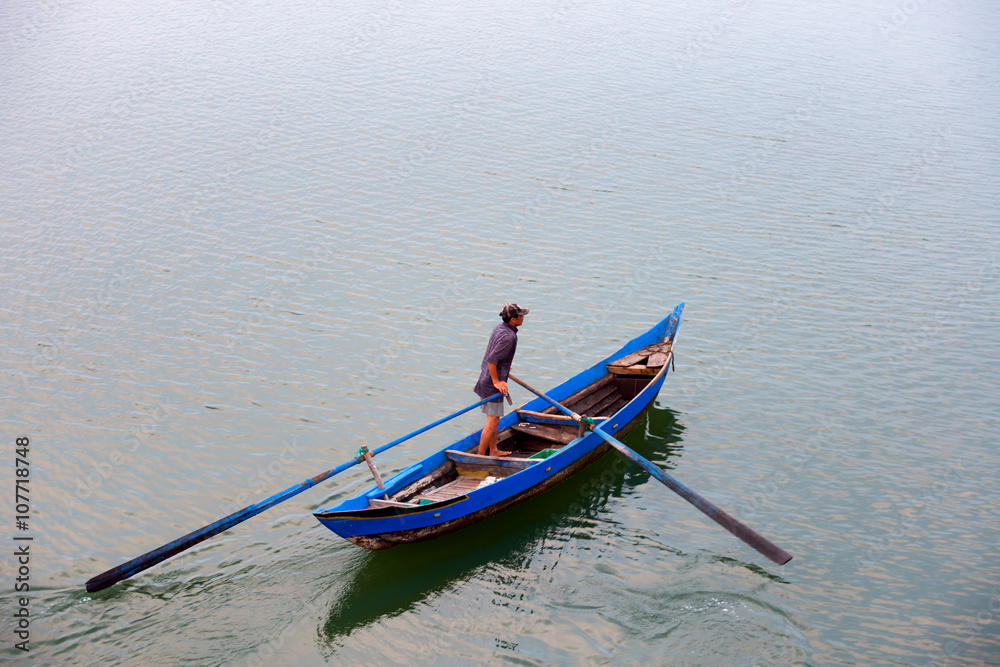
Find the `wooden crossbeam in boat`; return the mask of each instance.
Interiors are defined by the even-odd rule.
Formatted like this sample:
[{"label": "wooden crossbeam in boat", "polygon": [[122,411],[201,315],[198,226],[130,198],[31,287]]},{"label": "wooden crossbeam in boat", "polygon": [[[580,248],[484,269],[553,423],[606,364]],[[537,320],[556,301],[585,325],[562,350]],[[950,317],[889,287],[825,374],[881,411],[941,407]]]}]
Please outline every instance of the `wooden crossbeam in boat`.
[{"label": "wooden crossbeam in boat", "polygon": [[481,479],[488,476],[501,477],[506,477],[537,463],[537,460],[533,460],[511,456],[488,456],[454,450],[445,450],[445,456],[454,463],[459,475],[474,477]]},{"label": "wooden crossbeam in boat", "polygon": [[527,422],[521,422],[512,426],[512,429],[524,434],[563,445],[568,444],[577,437],[575,429],[570,429],[547,425]]},{"label": "wooden crossbeam in boat", "polygon": [[[568,425],[577,423],[572,417],[559,414],[548,414],[525,410],[517,410],[518,414],[526,421],[534,423],[561,425]],[[605,420],[609,417],[603,416],[596,416],[592,419],[599,420]]]},{"label": "wooden crossbeam in boat", "polygon": [[526,410],[517,410],[517,414],[525,421],[535,421],[539,423],[566,422],[574,422],[573,418],[569,416],[561,414],[550,414]]}]

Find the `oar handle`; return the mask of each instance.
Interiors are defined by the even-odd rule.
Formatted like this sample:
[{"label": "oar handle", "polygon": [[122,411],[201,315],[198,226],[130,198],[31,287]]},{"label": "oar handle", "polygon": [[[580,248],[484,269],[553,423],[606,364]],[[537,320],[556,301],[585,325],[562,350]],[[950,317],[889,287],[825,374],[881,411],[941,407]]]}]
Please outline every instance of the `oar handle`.
[{"label": "oar handle", "polygon": [[[149,568],[266,510],[365,460],[364,455],[358,455],[340,465],[301,482],[256,504],[251,505],[160,547],[94,577],[86,582],[86,591],[91,592],[99,591]],[[368,453],[371,456],[377,455],[434,427],[461,415],[487,402],[498,398],[502,394],[497,393],[451,414]]]},{"label": "oar handle", "polygon": [[[595,427],[594,432],[622,454],[645,469],[654,477],[737,537],[776,563],[783,565],[792,559],[792,555],[727,513],[680,482],[612,436],[604,432],[600,427]],[[548,402],[578,422],[582,420],[581,416],[571,411],[546,395],[510,374],[508,377]]]}]

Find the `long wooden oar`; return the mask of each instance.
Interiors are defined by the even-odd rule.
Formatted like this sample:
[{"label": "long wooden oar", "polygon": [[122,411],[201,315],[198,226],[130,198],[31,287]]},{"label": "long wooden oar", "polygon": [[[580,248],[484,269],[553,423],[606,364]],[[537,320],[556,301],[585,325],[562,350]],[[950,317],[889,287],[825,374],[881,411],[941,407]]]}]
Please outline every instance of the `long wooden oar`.
[{"label": "long wooden oar", "polygon": [[[604,432],[599,425],[592,431],[628,458],[645,469],[653,476],[727,530],[774,562],[783,565],[792,559],[792,555],[710,502],[610,435]],[[507,376],[578,422],[584,418],[569,410],[554,400],[512,375]]]},{"label": "long wooden oar", "polygon": [[[365,461],[365,456],[359,451],[358,456],[340,465],[301,482],[256,504],[244,508],[219,520],[92,578],[86,582],[86,591],[91,592],[99,591],[153,566],[276,505],[355,465]],[[473,404],[378,448],[367,453],[374,456],[500,396],[502,395],[498,393],[490,397]]]}]

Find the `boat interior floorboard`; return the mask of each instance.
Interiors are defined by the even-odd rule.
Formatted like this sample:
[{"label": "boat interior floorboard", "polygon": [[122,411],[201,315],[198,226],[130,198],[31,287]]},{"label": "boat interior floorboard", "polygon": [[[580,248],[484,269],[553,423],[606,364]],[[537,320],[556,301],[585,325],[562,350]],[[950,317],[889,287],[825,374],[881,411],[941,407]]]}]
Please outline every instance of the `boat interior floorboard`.
[{"label": "boat interior floorboard", "polygon": [[596,415],[604,414],[605,413],[612,414],[618,409],[616,408],[612,409],[614,405],[618,404],[621,399],[620,395],[616,391],[586,410],[582,414],[587,415],[591,414]]},{"label": "boat interior floorboard", "polygon": [[434,489],[427,491],[420,495],[420,498],[425,498],[434,502],[438,502],[469,493],[479,487],[483,480],[482,478],[459,476],[454,480]]},{"label": "boat interior floorboard", "polygon": [[[580,412],[578,408],[581,402],[585,400],[588,396],[596,392],[602,391],[607,386],[614,383],[614,378],[610,373],[603,376],[593,383],[584,388],[561,401],[562,404],[572,411]],[[551,414],[559,412],[554,406],[551,406],[541,411],[542,413]]]},{"label": "boat interior floorboard", "polygon": [[620,396],[616,385],[612,382],[589,395],[582,400],[574,403],[570,409],[580,414],[585,414],[595,408],[595,406],[602,406],[611,397],[616,397]]}]

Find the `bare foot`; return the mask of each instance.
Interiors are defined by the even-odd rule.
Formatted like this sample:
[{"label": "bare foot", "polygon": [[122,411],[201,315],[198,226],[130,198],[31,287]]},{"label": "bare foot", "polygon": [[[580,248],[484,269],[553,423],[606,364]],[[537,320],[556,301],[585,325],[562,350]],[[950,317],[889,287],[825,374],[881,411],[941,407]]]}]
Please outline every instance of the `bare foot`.
[{"label": "bare foot", "polygon": [[502,457],[506,456],[510,456],[513,452],[498,449],[497,451],[491,454],[491,456]]}]

